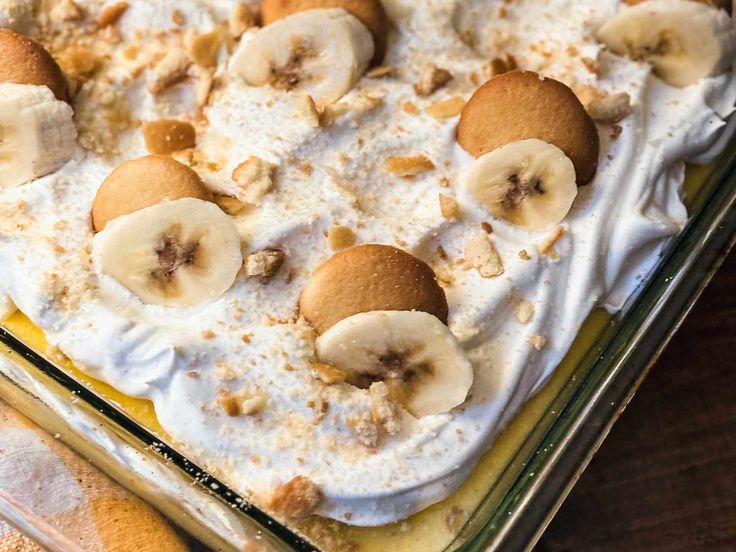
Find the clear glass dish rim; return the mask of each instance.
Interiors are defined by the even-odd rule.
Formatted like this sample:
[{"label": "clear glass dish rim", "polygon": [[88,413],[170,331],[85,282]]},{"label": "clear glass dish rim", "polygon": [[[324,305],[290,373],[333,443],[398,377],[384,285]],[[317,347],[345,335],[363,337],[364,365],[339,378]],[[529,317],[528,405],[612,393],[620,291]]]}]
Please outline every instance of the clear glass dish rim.
[{"label": "clear glass dish rim", "polygon": [[[563,396],[564,388],[549,405],[456,538],[446,549],[463,551],[500,550],[507,552],[531,549],[627,404],[650,368],[736,240],[736,149],[733,143],[722,156],[692,203],[693,216],[684,231],[670,243],[662,258],[616,324],[606,329],[576,369],[585,368],[585,376]],[[294,550],[318,550],[300,536],[236,493],[223,483],[142,426],[108,400],[94,392],[0,325],[0,342],[98,412],[102,418],[139,441],[142,447],[157,452],[165,461],[196,481],[202,490],[215,495]]]}]

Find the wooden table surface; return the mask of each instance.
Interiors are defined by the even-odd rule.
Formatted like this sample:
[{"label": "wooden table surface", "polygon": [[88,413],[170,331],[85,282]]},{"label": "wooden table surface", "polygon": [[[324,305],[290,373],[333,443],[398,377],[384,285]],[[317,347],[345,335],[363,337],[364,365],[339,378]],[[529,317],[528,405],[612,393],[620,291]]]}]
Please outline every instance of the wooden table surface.
[{"label": "wooden table surface", "polygon": [[652,551],[663,552],[736,551],[736,253],[732,253],[654,368],[570,495],[537,547],[536,552],[629,552]]}]

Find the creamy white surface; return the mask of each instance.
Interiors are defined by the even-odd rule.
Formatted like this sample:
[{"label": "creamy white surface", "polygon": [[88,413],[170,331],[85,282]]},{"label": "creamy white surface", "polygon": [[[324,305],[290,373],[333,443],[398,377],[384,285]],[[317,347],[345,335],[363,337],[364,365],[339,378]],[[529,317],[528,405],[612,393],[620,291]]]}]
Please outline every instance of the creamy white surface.
[{"label": "creamy white surface", "polygon": [[[475,270],[454,269],[454,284],[446,289],[450,308],[449,325],[473,361],[476,375],[469,402],[449,414],[414,419],[406,413],[402,434],[387,438],[374,453],[358,444],[345,419],[370,409],[368,393],[345,384],[326,386],[312,376],[313,335],[304,323],[268,323],[294,317],[298,295],[313,268],[331,255],[323,232],[335,223],[355,227],[359,243],[386,243],[400,246],[429,261],[440,244],[452,259],[462,257],[464,241],[491,217],[458,185],[458,174],[473,160],[455,144],[456,117],[440,123],[425,114],[409,115],[398,107],[406,99],[422,108],[438,100],[473,93],[467,77],[494,56],[491,42],[482,56],[462,43],[453,29],[454,0],[426,0],[419,10],[411,0],[390,0],[389,11],[400,32],[392,37],[386,62],[403,70],[397,79],[365,79],[344,100],[354,108],[330,129],[313,128],[300,114],[298,96],[227,79],[224,58],[220,71],[226,80],[206,111],[210,125],[198,134],[198,147],[222,165],[221,172],[201,174],[213,190],[232,191],[231,170],[251,154],[277,162],[276,188],[258,208],[239,217],[237,224],[249,251],[278,246],[288,253],[286,265],[269,284],[242,278],[217,302],[187,310],[144,305],[118,283],[97,273],[89,260],[92,235],[88,213],[98,186],[119,161],[145,154],[139,132],[121,137],[122,157],[108,161],[82,150],[59,172],[0,195],[0,309],[9,298],[47,333],[48,339],[86,371],[130,395],[153,400],[159,420],[185,452],[242,491],[266,498],[277,485],[301,474],[317,482],[326,498],[317,513],[365,526],[395,521],[445,497],[461,483],[498,432],[546,380],[563,357],[588,313],[598,305],[617,311],[656,262],[664,241],[684,227],[687,215],[680,196],[685,160],[710,154],[736,98],[736,80],[729,73],[681,90],[669,87],[651,76],[648,66],[604,55],[604,73],[599,81],[578,62],[568,64],[562,54],[544,74],[630,93],[635,109],[614,141],[609,127],[600,127],[602,147],[597,177],[579,193],[565,226],[567,233],[557,244],[560,260],[538,255],[534,245],[550,232],[530,233],[494,220],[492,238],[503,258],[507,273],[495,279],[482,279]],[[591,39],[595,24],[620,8],[617,0],[529,0],[509,5],[506,20],[475,14],[493,36],[512,31],[513,43],[505,47],[529,69],[539,69],[543,59],[523,53],[540,38],[577,45],[583,56],[595,58],[601,47]],[[120,23],[127,37],[142,22],[167,29],[174,6],[203,29],[212,28],[212,16],[194,0],[171,2],[133,2]],[[190,89],[180,84],[157,103],[140,86],[132,91],[140,118],[192,112]],[[262,415],[227,417],[217,403],[219,390],[263,392],[270,400]],[[425,100],[416,97],[411,85],[430,62],[452,70],[456,85]],[[439,168],[409,181],[386,173],[387,156],[425,154]],[[456,196],[464,213],[461,223],[450,224],[439,214],[438,193]],[[537,314],[527,326],[515,321],[514,306],[521,299],[533,302]],[[382,107],[362,114],[360,93],[383,96]],[[320,424],[307,402],[322,396],[331,406]],[[80,299],[68,305],[53,293],[66,285]],[[533,334],[547,337],[547,346],[538,352],[527,341]],[[500,2],[465,2],[495,15]],[[290,158],[313,164],[313,173],[308,177]],[[221,17],[232,3],[216,2]],[[518,257],[522,248],[532,256],[527,262]],[[440,187],[440,176],[449,178],[450,188]],[[216,333],[215,339],[202,339],[207,330]]]}]

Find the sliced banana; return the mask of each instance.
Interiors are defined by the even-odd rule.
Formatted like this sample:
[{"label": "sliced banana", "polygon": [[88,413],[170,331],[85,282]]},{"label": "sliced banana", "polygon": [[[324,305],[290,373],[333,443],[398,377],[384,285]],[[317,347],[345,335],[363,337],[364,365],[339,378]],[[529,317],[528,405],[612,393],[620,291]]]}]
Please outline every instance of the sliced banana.
[{"label": "sliced banana", "polygon": [[239,49],[232,61],[234,71],[241,76],[252,86],[270,85],[276,89],[296,90],[313,98],[316,103],[323,106],[336,102],[355,85],[367,68],[374,53],[373,39],[369,31],[357,18],[340,8],[304,10],[279,20],[261,29]]},{"label": "sliced banana", "polygon": [[528,139],[507,144],[479,157],[461,176],[461,183],[484,207],[493,216],[533,231],[546,229],[561,222],[569,211],[577,194],[576,176],[572,161],[558,147],[538,139]]},{"label": "sliced banana", "polygon": [[644,60],[652,64],[655,73],[667,83],[680,87],[688,86],[705,77],[723,72],[731,66],[736,48],[736,36],[731,19],[726,12],[706,4],[687,0],[650,0],[625,9],[609,20],[598,30],[597,38],[617,54],[626,55],[637,60]]},{"label": "sliced banana", "polygon": [[0,28],[9,28],[16,32],[23,34],[28,34],[34,25],[34,0],[0,0]]},{"label": "sliced banana", "polygon": [[155,205],[120,217],[112,221],[94,237],[93,254],[99,269],[125,286],[145,303],[174,307],[194,306],[217,298],[231,287],[242,265],[241,241],[234,222],[213,203],[193,198],[185,198],[174,201],[163,201]]},{"label": "sliced banana", "polygon": [[384,381],[391,391],[392,396],[417,417],[445,413],[464,402],[473,382],[473,367],[457,340],[447,327],[435,316],[419,311],[372,311],[351,316],[337,323],[318,338],[316,343],[317,357],[319,361],[345,371],[348,375],[347,382],[366,389],[375,381]]},{"label": "sliced banana", "polygon": [[50,173],[59,168],[73,156],[76,145],[77,132],[73,119],[73,110],[67,103],[56,99],[52,91],[46,86],[8,83],[0,83],[0,190],[17,185]]}]

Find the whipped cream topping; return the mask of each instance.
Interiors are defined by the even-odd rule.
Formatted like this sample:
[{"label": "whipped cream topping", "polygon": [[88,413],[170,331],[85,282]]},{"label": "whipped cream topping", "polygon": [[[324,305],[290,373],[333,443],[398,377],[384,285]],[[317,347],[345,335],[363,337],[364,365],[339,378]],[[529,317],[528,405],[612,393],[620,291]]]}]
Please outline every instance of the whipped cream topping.
[{"label": "whipped cream topping", "polygon": [[[90,207],[100,183],[119,162],[147,154],[139,131],[127,130],[118,137],[116,154],[104,155],[79,148],[74,159],[56,173],[0,194],[0,313],[14,303],[80,368],[129,395],[152,400],[159,420],[182,451],[245,494],[265,502],[277,486],[300,474],[312,479],[325,496],[316,513],[357,525],[379,525],[401,519],[443,498],[456,489],[521,405],[543,385],[569,348],[586,316],[597,306],[617,312],[655,264],[667,239],[682,230],[688,216],[680,197],[686,159],[706,160],[724,145],[721,134],[736,101],[736,80],[730,72],[678,90],[654,78],[648,65],[609,55],[594,39],[595,27],[622,7],[618,0],[528,0],[516,3],[449,0],[392,0],[384,2],[394,25],[385,62],[399,69],[395,76],[363,79],[342,101],[346,109],[329,128],[316,128],[304,114],[299,95],[267,88],[250,88],[228,71],[228,55],[221,53],[215,89],[198,125],[197,149],[208,162],[196,168],[215,193],[236,193],[231,171],[252,154],[277,164],[274,190],[235,218],[247,253],[277,247],[286,253],[285,265],[268,283],[242,277],[218,301],[182,310],[143,304],[119,283],[100,273],[91,260]],[[337,223],[354,229],[359,243],[388,243],[429,261],[444,282],[450,308],[449,325],[473,363],[475,380],[467,403],[449,413],[418,418],[403,412],[401,433],[386,437],[375,451],[360,444],[348,420],[370,410],[369,392],[344,383],[328,386],[313,376],[314,334],[296,315],[297,298],[311,271],[332,254],[324,232]],[[581,189],[552,251],[543,247],[554,231],[530,232],[493,219],[459,185],[459,176],[473,161],[455,142],[456,117],[440,121],[421,111],[436,102],[459,96],[469,99],[491,58],[512,54],[520,66],[563,81],[629,94],[634,110],[616,127],[600,125],[601,153],[596,179]],[[173,1],[148,2],[133,0],[119,24],[124,43],[141,43],[147,34],[170,29],[174,9],[184,15],[187,27],[206,32],[226,17],[235,2]],[[187,117],[197,112],[192,86],[185,82],[154,98],[145,90],[145,80],[119,52],[114,54],[108,85],[124,96],[134,118]],[[492,222],[494,242],[507,269],[501,277],[486,279],[459,264],[465,241],[479,231],[481,222]],[[262,413],[229,417],[218,402],[224,393],[253,393],[268,398]],[[436,168],[407,180],[388,173],[384,161],[395,155],[425,155]],[[433,65],[450,70],[454,81],[428,98],[417,97],[412,85]],[[463,216],[457,223],[443,219],[437,202],[440,192],[457,198]],[[522,300],[533,304],[534,315],[526,325],[516,320],[515,309]],[[473,32],[474,49],[460,39]],[[92,98],[83,90],[76,102]],[[420,113],[401,107],[412,102]]]}]

